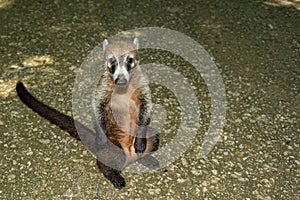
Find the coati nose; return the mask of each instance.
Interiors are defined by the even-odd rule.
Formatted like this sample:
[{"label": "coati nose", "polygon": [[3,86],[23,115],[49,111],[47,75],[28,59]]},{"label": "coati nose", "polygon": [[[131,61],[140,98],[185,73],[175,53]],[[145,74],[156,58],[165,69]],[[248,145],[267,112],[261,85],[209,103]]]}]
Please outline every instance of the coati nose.
[{"label": "coati nose", "polygon": [[120,76],[119,74],[116,80],[115,79],[115,84],[119,86],[123,86],[127,85],[127,81],[124,75],[122,73]]}]

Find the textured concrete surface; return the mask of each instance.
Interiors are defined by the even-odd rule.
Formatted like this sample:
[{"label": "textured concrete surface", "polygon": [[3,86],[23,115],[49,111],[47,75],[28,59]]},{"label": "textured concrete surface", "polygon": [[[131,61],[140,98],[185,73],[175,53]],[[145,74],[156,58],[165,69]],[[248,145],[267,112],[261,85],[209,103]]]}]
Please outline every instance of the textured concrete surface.
[{"label": "textured concrete surface", "polygon": [[[1,23],[0,98],[0,125],[1,161],[0,198],[5,199],[245,199],[294,199],[300,199],[299,192],[300,161],[299,157],[300,69],[300,7],[298,1],[269,0],[265,1],[133,1],[35,1],[4,0],[0,2]],[[16,82],[21,79],[34,95],[48,104],[71,116],[72,106],[72,90],[77,70],[89,52],[105,38],[129,29],[149,26],[164,27],[184,33],[198,42],[213,56],[221,73],[226,88],[227,107],[226,120],[220,141],[206,158],[199,158],[199,149],[209,124],[211,103],[208,90],[201,77],[197,77],[185,62],[178,57],[160,52],[145,52],[141,54],[141,62],[154,61],[172,66],[190,80],[195,90],[202,112],[201,118],[202,122],[192,146],[178,159],[170,165],[153,173],[139,174],[123,172],[128,186],[122,190],[115,190],[97,170],[94,159],[81,143],[73,140],[68,135],[35,114],[20,102],[14,89]],[[168,120],[161,132],[162,146],[175,135],[180,111],[176,97],[164,88],[152,86],[153,100],[168,109]]]}]

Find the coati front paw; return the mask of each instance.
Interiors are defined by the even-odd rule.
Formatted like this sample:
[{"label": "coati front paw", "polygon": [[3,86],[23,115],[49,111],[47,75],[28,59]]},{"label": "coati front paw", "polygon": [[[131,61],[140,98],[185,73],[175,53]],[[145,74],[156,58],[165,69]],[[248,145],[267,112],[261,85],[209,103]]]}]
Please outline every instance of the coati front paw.
[{"label": "coati front paw", "polygon": [[135,152],[138,153],[144,153],[146,149],[147,144],[147,140],[146,136],[147,128],[149,128],[144,126],[140,126],[138,127],[137,136],[134,144]]},{"label": "coati front paw", "polygon": [[134,146],[135,148],[135,152],[138,153],[144,153],[146,149],[147,141],[147,139],[145,138],[136,138]]}]

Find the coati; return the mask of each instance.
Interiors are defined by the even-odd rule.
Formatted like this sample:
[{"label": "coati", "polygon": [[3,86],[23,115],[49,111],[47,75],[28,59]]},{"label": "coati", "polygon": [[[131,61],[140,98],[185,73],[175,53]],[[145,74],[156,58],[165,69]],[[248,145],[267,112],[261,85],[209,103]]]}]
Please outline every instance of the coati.
[{"label": "coati", "polygon": [[[102,162],[103,160],[97,158],[97,165],[99,169],[108,180],[118,189],[124,188],[126,184],[124,179],[121,175],[121,171],[130,164],[136,161],[150,168],[157,168],[159,165],[158,161],[149,154],[158,149],[159,142],[159,138],[158,134],[152,134],[148,126],[151,109],[151,97],[148,82],[143,75],[139,66],[139,59],[137,51],[138,47],[138,39],[136,38],[132,41],[113,41],[109,44],[108,40],[104,40],[103,45],[105,66],[106,70],[101,77],[94,93],[94,97],[92,100],[92,106],[94,113],[95,132],[76,121],[71,117],[63,114],[39,101],[27,91],[22,82],[18,82],[16,88],[19,97],[25,104],[40,115],[67,132],[73,137],[78,140],[83,139],[81,135],[89,135],[88,141],[88,145],[92,152],[97,152],[100,158],[104,153],[106,157],[110,157],[110,150],[112,147],[106,144],[112,144],[121,149],[124,155],[124,159],[119,159],[115,161],[119,167],[114,167],[108,166]],[[85,133],[78,135],[78,126],[80,133]],[[109,141],[104,144],[103,141]],[[75,128],[75,122],[77,129]]]}]

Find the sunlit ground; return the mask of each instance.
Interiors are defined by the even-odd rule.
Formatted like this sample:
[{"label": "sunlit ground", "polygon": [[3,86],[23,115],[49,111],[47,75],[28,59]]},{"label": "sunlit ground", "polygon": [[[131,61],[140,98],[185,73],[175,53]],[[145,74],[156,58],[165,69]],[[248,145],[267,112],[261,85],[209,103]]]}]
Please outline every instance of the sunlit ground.
[{"label": "sunlit ground", "polygon": [[3,8],[4,8],[13,4],[14,2],[14,0],[0,0],[0,9]]},{"label": "sunlit ground", "polygon": [[[44,72],[47,73],[57,73],[59,72],[50,66],[53,65],[54,61],[53,57],[48,55],[42,55],[40,56],[32,56],[27,58],[22,61],[22,66],[19,65],[21,64],[13,64],[9,66],[10,71],[16,71],[21,70],[27,68],[33,68],[40,67],[39,70]],[[16,79],[10,79],[6,81],[0,79],[0,97],[6,98],[12,94],[15,90],[15,86],[18,80]],[[23,81],[27,81],[26,80],[31,78],[31,76],[26,76],[28,77],[23,78]]]},{"label": "sunlit ground", "polygon": [[298,10],[300,10],[300,0],[268,0],[264,2],[265,4],[273,6],[290,6],[294,7]]}]

